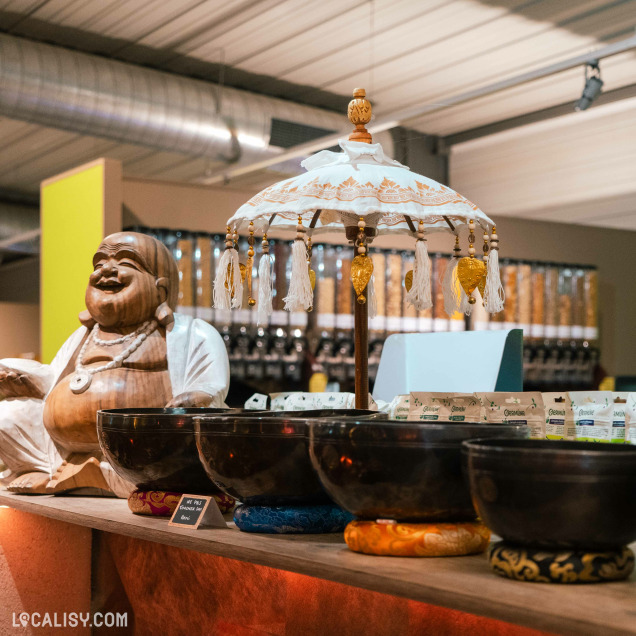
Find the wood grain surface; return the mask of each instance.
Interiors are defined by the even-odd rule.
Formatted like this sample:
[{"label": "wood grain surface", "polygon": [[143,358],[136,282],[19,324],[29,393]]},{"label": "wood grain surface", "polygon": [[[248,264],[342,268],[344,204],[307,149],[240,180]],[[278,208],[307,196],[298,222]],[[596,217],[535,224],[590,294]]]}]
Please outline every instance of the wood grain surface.
[{"label": "wood grain surface", "polygon": [[104,531],[267,566],[497,619],[532,628],[562,634],[636,634],[636,575],[624,582],[569,586],[525,583],[502,579],[491,572],[484,555],[463,557],[418,559],[366,556],[348,550],[341,535],[264,535],[241,533],[232,524],[226,529],[185,530],[169,527],[165,519],[134,516],[124,500],[76,497],[29,496],[0,492],[0,504],[21,510]]}]

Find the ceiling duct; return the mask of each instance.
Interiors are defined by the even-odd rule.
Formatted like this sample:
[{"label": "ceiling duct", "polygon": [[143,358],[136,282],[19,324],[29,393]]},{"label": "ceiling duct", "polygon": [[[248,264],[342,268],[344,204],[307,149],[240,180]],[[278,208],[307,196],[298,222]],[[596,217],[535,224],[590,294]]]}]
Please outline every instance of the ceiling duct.
[{"label": "ceiling duct", "polygon": [[[300,139],[314,138],[318,131],[340,131],[348,125],[344,115],[198,80],[7,35],[0,33],[0,115],[82,134],[150,147],[160,151],[175,152],[230,163],[254,162],[284,152],[282,147],[271,143],[272,132],[279,136],[285,122]],[[390,135],[380,137],[388,155],[393,151]]]}]

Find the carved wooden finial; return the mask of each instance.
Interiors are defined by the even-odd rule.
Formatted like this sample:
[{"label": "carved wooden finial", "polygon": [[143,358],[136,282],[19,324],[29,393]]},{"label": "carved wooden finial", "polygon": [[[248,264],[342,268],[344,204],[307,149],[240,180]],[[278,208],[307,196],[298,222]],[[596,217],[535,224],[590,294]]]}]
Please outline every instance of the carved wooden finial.
[{"label": "carved wooden finial", "polygon": [[366,90],[361,88],[356,88],[353,92],[354,99],[349,102],[348,109],[348,117],[351,123],[355,125],[355,129],[349,136],[349,140],[367,143],[372,143],[372,136],[364,126],[370,122],[372,114],[372,108],[370,103],[366,98]]}]

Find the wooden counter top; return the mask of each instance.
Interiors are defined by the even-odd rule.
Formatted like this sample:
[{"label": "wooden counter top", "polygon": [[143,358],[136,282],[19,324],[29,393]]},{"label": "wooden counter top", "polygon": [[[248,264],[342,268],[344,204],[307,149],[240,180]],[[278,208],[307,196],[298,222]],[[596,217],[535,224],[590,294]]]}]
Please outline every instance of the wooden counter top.
[{"label": "wooden counter top", "polygon": [[132,515],[124,500],[81,497],[28,496],[11,494],[0,491],[0,504],[20,510],[95,529],[290,571],[388,594],[394,595],[559,634],[636,634],[636,574],[626,582],[570,586],[516,582],[504,579],[492,573],[483,555],[445,558],[415,558],[375,557],[353,553],[346,547],[342,535],[270,535],[241,533],[231,523],[227,529],[186,530],[169,526],[166,519]]}]

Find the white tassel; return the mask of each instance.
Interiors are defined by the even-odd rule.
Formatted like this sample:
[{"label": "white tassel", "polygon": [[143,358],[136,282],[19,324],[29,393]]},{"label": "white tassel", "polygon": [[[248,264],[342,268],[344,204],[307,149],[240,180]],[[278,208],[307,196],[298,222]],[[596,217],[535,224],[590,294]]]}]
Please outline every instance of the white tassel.
[{"label": "white tassel", "polygon": [[273,311],[272,298],[273,294],[271,272],[271,258],[269,253],[264,253],[261,257],[259,264],[258,275],[259,286],[258,293],[257,318],[257,325],[267,324]]},{"label": "white tassel", "polygon": [[243,297],[243,285],[239,263],[239,257],[237,249],[231,249],[231,257],[230,284],[233,295],[231,301],[231,307],[235,309],[239,309],[242,307]]},{"label": "white tassel", "polygon": [[504,309],[505,294],[500,277],[498,253],[498,238],[496,230],[493,226],[493,232],[491,236],[491,244],[488,254],[486,286],[483,300],[486,311],[491,314],[498,313]]},{"label": "white tassel", "polygon": [[307,263],[307,255],[306,246],[304,240],[297,238],[294,242],[292,248],[292,261],[291,280],[287,296],[283,299],[285,304],[284,306],[285,310],[290,311],[308,310],[313,304],[313,292],[310,281]]},{"label": "white tassel", "polygon": [[407,293],[406,298],[407,305],[413,306],[417,310],[423,310],[432,307],[431,284],[431,264],[428,254],[425,240],[418,240],[416,244],[415,257],[415,262],[413,272],[413,280],[411,288]]},{"label": "white tassel", "polygon": [[236,250],[225,249],[222,255],[217,268],[214,282],[213,299],[213,304],[216,309],[230,309],[231,305],[231,291],[225,286],[228,267],[231,262],[231,256],[230,251],[234,251]]},{"label": "white tassel", "polygon": [[461,298],[459,307],[459,311],[469,317],[472,313],[473,307],[475,305],[468,303],[468,297],[466,293],[462,287],[460,291]]},{"label": "white tassel", "polygon": [[449,317],[459,310],[460,304],[460,299],[461,287],[458,280],[456,270],[457,270],[458,258],[453,256],[449,260],[446,267],[442,281],[441,280],[444,302],[444,310]]},{"label": "white tassel", "polygon": [[367,294],[368,314],[368,318],[371,319],[375,318],[377,315],[377,298],[375,293],[374,280],[374,275],[372,275],[367,285]]}]

